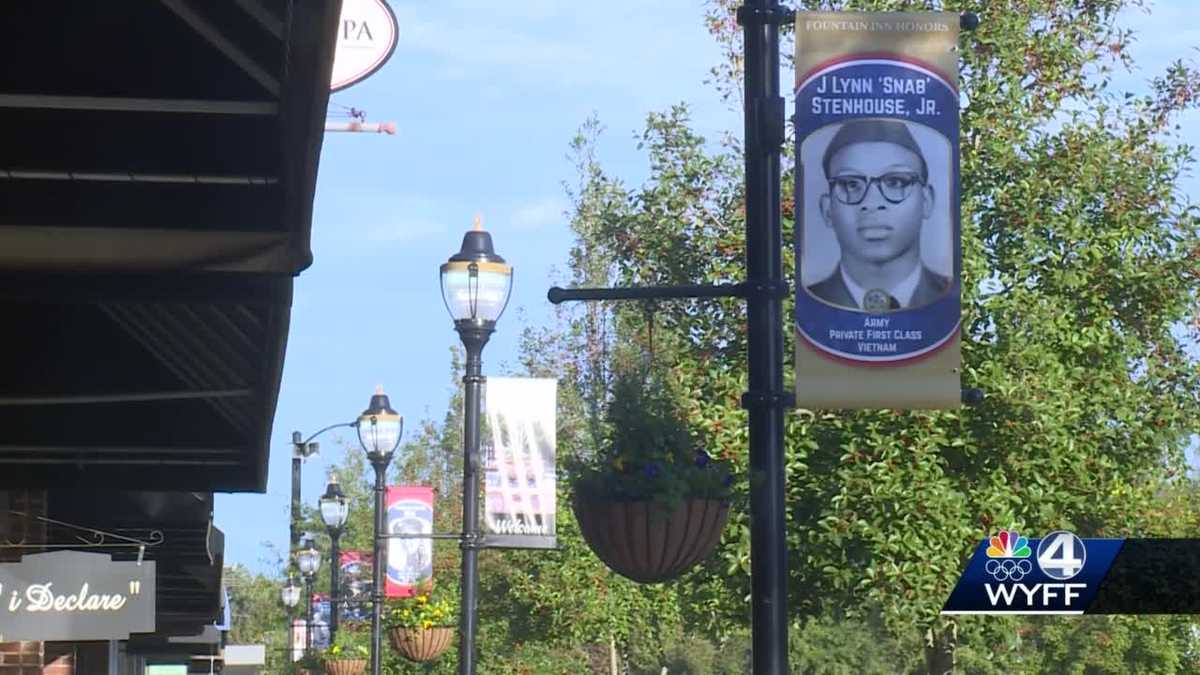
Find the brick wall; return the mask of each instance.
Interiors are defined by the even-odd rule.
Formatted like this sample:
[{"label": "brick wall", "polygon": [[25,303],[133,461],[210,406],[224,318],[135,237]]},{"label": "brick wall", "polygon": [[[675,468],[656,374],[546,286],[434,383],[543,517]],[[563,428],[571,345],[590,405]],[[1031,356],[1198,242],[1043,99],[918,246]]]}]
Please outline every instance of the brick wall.
[{"label": "brick wall", "polygon": [[[43,643],[35,641],[14,642],[0,643],[0,675],[42,675],[43,661]],[[59,671],[54,675],[70,675]]]}]

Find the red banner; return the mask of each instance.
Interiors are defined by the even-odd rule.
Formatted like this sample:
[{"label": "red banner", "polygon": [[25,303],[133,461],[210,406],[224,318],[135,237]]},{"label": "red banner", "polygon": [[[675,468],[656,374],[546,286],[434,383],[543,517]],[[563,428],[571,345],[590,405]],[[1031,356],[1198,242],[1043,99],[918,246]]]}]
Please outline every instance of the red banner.
[{"label": "red banner", "polygon": [[[385,591],[385,597],[412,597],[421,587],[427,587],[432,581],[432,538],[391,538],[388,542]],[[406,534],[433,534],[433,491],[431,487],[417,486],[393,486],[387,488],[387,531],[389,535]]]}]

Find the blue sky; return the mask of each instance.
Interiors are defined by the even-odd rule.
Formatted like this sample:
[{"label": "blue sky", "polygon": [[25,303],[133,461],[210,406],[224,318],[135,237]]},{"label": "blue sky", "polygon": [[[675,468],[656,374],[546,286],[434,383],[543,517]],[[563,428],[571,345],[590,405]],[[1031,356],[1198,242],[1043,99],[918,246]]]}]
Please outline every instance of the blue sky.
[{"label": "blue sky", "polygon": [[[728,109],[705,79],[722,57],[703,23],[703,4],[697,0],[612,0],[602,3],[538,0],[499,4],[488,0],[389,0],[401,26],[398,45],[391,60],[370,79],[333,95],[330,103],[365,110],[370,121],[395,121],[397,135],[327,134],[324,144],[313,221],[314,264],[297,279],[282,386],[274,424],[267,494],[217,495],[216,523],[226,534],[226,562],[266,571],[264,541],[286,550],[292,430],[308,432],[356,417],[380,383],[410,424],[424,417],[441,418],[450,389],[449,349],[458,342],[440,296],[437,267],[456,250],[475,213],[480,212],[498,250],[516,268],[512,301],[484,355],[485,372],[498,373],[515,360],[521,325],[546,323],[551,314],[544,292],[564,272],[570,241],[563,181],[575,182],[567,145],[577,129],[594,112],[606,128],[599,156],[607,171],[635,184],[646,175],[646,163],[634,140],[647,114],[687,100],[697,129],[714,141],[725,130],[740,130],[741,112]],[[1141,90],[1141,83],[1173,58],[1199,56],[1200,11],[1193,0],[1158,0],[1150,14],[1130,11],[1128,24],[1141,34],[1133,53],[1141,68],[1114,83],[1118,90]],[[302,492],[308,504],[323,490],[325,467],[341,460],[336,432],[322,436],[322,454],[305,465]],[[1185,118],[1191,144],[1200,145],[1200,114]],[[1183,182],[1186,193],[1200,196],[1200,181],[1193,175]]]}]

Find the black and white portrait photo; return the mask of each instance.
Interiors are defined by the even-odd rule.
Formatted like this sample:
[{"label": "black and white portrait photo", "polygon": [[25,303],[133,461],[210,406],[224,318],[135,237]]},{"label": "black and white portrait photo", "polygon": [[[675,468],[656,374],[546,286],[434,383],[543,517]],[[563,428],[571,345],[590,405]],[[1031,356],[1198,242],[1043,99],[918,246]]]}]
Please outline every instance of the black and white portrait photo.
[{"label": "black and white portrait photo", "polygon": [[810,295],[823,302],[841,308],[872,313],[881,313],[923,306],[938,300],[951,288],[954,271],[954,249],[951,200],[953,196],[951,149],[946,139],[932,129],[896,119],[857,119],[825,127],[809,135],[802,144],[803,190],[801,282]]}]

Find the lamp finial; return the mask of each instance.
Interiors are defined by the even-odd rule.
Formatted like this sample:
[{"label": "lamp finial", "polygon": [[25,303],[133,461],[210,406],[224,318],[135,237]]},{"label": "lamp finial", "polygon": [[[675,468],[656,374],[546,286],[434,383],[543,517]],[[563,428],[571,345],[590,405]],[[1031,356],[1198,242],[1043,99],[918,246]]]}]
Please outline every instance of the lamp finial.
[{"label": "lamp finial", "polygon": [[481,214],[477,213],[474,217],[474,231],[482,231],[482,218]]},{"label": "lamp finial", "polygon": [[383,395],[384,391],[382,385],[380,384],[381,385],[377,385],[375,392],[376,395]]}]

